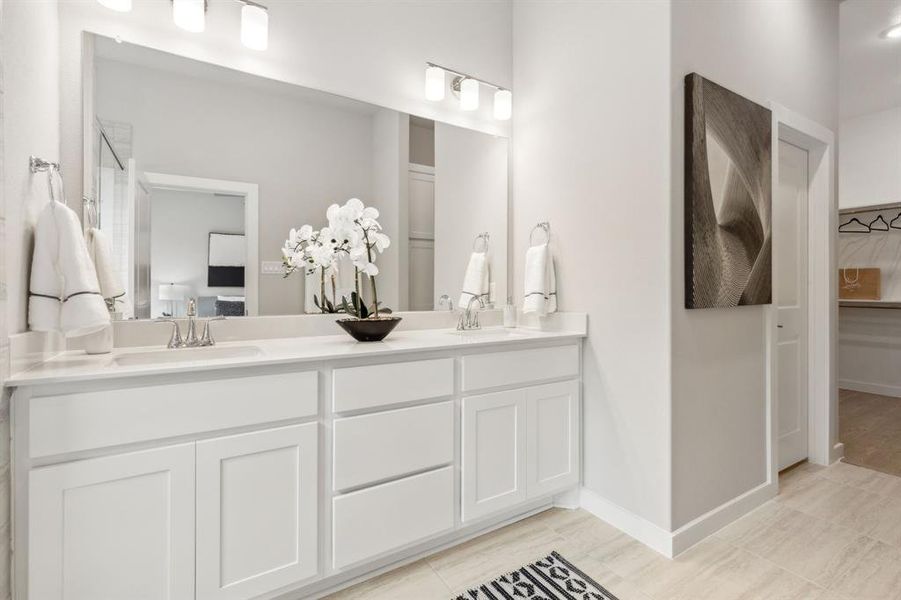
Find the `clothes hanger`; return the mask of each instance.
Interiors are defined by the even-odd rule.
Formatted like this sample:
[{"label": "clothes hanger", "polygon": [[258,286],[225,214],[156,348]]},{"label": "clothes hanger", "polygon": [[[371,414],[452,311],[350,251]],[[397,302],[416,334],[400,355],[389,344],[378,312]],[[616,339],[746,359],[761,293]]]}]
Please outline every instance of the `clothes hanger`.
[{"label": "clothes hanger", "polygon": [[857,217],[852,217],[850,220],[840,225],[838,229],[839,233],[870,233],[871,227],[863,223]]},{"label": "clothes hanger", "polygon": [[[893,229],[901,229],[901,212],[899,212],[899,214],[893,219],[889,222],[889,227]],[[895,224],[898,223],[897,225]]]},{"label": "clothes hanger", "polygon": [[890,228],[889,225],[882,216],[883,215],[879,215],[869,223],[869,227],[871,231],[889,231]]}]

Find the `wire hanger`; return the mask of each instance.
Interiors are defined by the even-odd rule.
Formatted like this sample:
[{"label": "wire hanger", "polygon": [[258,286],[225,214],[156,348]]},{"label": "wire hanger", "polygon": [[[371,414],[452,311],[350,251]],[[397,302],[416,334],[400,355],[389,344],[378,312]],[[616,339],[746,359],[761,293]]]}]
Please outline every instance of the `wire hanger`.
[{"label": "wire hanger", "polygon": [[488,232],[484,232],[477,235],[474,241],[473,246],[473,251],[477,251],[480,239],[483,242],[484,246],[483,250],[480,252],[488,252],[490,236]]},{"label": "wire hanger", "polygon": [[883,215],[879,215],[869,223],[869,227],[871,231],[889,231],[890,228],[889,225],[882,216]]},{"label": "wire hanger", "polygon": [[889,222],[889,227],[893,229],[901,229],[901,213],[899,213],[896,217]]},{"label": "wire hanger", "polygon": [[856,217],[852,217],[850,220],[840,225],[838,229],[839,233],[870,233],[871,229],[870,226],[863,223]]},{"label": "wire hanger", "polygon": [[546,221],[544,222],[540,222],[535,225],[530,232],[529,241],[530,246],[534,245],[533,236],[535,232],[540,230],[544,231],[546,239],[545,244],[549,243],[551,238],[550,223]]}]

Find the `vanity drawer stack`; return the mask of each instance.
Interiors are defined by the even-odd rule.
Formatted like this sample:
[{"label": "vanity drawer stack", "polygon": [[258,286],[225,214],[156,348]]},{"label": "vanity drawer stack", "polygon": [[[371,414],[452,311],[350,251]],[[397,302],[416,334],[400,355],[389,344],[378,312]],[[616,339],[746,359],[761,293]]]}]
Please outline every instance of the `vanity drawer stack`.
[{"label": "vanity drawer stack", "polygon": [[454,358],[441,358],[384,365],[341,368],[333,371],[333,410],[337,415],[334,420],[332,479],[334,496],[332,500],[332,568],[342,569],[454,528],[454,404],[449,398],[454,394]]}]

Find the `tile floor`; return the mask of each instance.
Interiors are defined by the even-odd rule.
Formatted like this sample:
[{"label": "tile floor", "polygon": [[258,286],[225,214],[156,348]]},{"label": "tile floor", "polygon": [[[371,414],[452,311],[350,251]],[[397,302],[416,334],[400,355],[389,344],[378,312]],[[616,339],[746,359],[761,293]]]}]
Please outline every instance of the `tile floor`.
[{"label": "tile floor", "polygon": [[550,510],[333,595],[332,599],[446,600],[475,585],[556,550],[623,600],[901,600],[901,478],[842,463],[827,468],[804,464],[782,474],[780,496],[671,561],[584,511]]},{"label": "tile floor", "polygon": [[851,463],[895,475],[901,476],[901,399],[892,397],[847,390],[839,390],[839,407],[840,439],[845,443],[845,461]]}]

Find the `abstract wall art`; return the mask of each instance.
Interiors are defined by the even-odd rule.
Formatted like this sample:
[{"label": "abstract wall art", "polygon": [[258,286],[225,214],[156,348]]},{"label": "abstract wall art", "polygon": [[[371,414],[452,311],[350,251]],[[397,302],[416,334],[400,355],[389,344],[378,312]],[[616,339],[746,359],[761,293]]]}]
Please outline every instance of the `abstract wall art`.
[{"label": "abstract wall art", "polygon": [[685,79],[686,100],[685,163],[685,286],[686,308],[706,308],[769,304],[772,300],[771,194],[772,127],[770,110],[692,72]]}]

